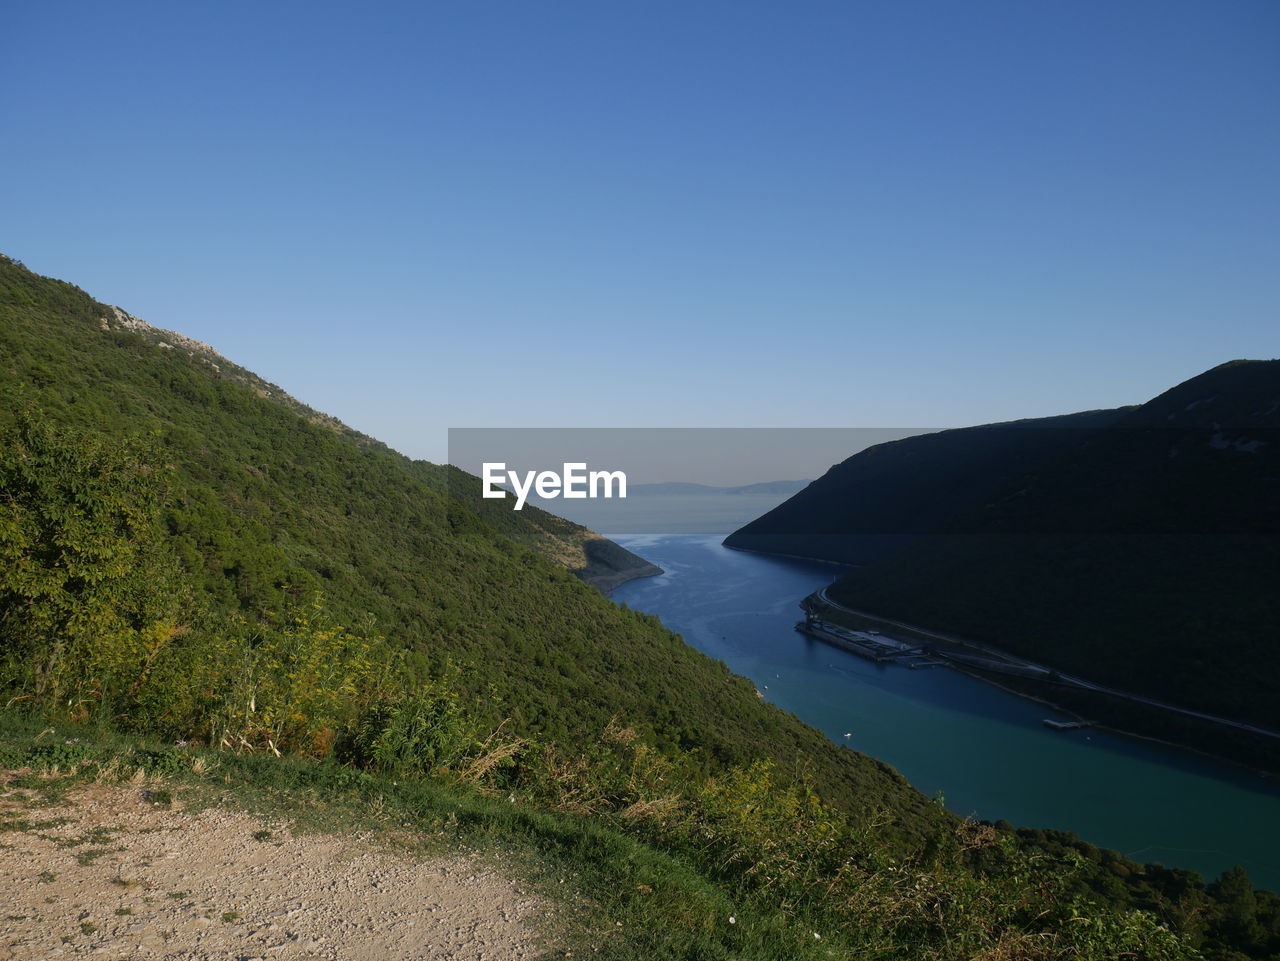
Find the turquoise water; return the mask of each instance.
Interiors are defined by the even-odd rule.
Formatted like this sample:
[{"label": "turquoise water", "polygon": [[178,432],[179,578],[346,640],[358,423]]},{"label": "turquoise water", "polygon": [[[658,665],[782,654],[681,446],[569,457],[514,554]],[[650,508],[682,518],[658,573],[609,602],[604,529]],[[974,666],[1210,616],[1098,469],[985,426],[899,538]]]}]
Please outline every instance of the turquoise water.
[{"label": "turquoise water", "polygon": [[835,567],[731,551],[720,545],[721,535],[614,535],[614,540],[664,568],[665,575],[626,583],[612,594],[614,600],[656,615],[691,644],[753,680],[766,697],[842,743],[890,763],[928,796],[940,795],[956,813],[1028,826],[1073,831],[1092,843],[1121,851],[1132,858],[1198,870],[1209,879],[1237,863],[1244,866],[1259,886],[1280,890],[1280,787],[1233,768],[1148,743],[1093,731],[1053,732],[1041,723],[1053,711],[946,668],[914,670],[871,662],[795,633],[799,599],[833,579]]}]

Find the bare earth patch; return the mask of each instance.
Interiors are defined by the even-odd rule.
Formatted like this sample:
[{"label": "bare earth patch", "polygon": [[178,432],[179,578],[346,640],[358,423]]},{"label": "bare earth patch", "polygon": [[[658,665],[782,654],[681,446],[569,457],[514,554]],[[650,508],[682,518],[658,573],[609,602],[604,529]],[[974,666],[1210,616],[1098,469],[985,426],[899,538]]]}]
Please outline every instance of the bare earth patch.
[{"label": "bare earth patch", "polygon": [[137,786],[92,784],[77,788],[52,806],[39,803],[35,792],[16,787],[10,779],[0,786],[0,961],[91,956],[115,959],[230,959],[396,961],[415,959],[527,959],[541,955],[533,922],[546,907],[511,881],[467,858],[420,859],[379,848],[370,838],[291,834],[287,829],[235,811],[209,810],[194,813],[153,803],[160,795]]}]

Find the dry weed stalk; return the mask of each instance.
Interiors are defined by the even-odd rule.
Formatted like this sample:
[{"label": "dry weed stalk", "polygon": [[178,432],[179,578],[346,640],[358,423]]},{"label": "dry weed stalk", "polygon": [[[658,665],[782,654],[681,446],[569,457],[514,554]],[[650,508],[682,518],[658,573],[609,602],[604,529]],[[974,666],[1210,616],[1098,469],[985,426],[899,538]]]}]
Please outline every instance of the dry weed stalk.
[{"label": "dry weed stalk", "polygon": [[458,776],[463,782],[478,783],[503,762],[518,755],[529,743],[527,739],[521,738],[502,740],[502,725],[500,725],[485,740],[480,746],[478,753],[470,760],[465,768],[459,772]]}]

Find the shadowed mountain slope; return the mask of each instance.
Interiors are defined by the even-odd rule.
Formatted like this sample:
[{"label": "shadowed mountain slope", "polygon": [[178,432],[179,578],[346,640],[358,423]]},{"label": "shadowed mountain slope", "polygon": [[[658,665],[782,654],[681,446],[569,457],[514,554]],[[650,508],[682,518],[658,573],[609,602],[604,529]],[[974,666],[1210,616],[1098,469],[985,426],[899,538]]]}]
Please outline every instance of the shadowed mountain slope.
[{"label": "shadowed mountain slope", "polygon": [[1237,361],[1214,368],[1135,408],[943,432],[882,445],[854,455],[786,504],[728,538],[729,546],[768,550],[793,544],[789,551],[867,565],[844,575],[829,594],[851,607],[980,641],[1102,683],[1200,710],[1280,729],[1275,690],[1280,678],[1280,591],[1280,361]]}]

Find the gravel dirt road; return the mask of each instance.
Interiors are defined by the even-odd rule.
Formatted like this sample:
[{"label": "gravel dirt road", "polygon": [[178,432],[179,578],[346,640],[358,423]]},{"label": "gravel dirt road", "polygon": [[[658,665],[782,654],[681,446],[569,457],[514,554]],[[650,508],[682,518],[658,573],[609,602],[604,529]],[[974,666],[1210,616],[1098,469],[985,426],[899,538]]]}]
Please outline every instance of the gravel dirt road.
[{"label": "gravel dirt road", "polygon": [[536,958],[546,951],[533,924],[547,908],[512,879],[470,857],[420,859],[361,837],[292,833],[287,826],[222,808],[188,812],[143,785],[84,784],[50,806],[34,790],[17,787],[11,774],[0,780],[0,961],[48,961],[55,958],[178,959],[409,961],[413,959],[480,961]]}]

